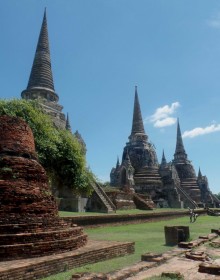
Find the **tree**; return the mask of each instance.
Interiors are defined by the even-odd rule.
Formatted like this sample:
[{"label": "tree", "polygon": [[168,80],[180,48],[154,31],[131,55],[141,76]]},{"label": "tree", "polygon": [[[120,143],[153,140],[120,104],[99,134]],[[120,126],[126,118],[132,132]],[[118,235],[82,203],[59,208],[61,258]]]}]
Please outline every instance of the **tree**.
[{"label": "tree", "polygon": [[91,192],[90,181],[95,179],[91,171],[87,169],[85,156],[82,150],[82,146],[74,136],[67,130],[58,129],[54,126],[50,117],[44,113],[40,104],[36,101],[19,100],[15,99],[12,100],[0,100],[0,115],[7,115],[20,117],[26,121],[32,129],[35,140],[35,144],[39,159],[40,162],[47,172],[49,179],[51,179],[55,175],[57,180],[68,186],[74,192],[77,194],[88,194]]}]

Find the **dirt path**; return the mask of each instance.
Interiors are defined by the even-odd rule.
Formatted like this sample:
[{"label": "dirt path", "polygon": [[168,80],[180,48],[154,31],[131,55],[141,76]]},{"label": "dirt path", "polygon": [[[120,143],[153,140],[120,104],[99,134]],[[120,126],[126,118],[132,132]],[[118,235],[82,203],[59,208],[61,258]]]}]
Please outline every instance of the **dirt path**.
[{"label": "dirt path", "polygon": [[[141,272],[132,277],[127,278],[127,280],[141,280],[148,279],[149,277],[161,275],[162,272],[179,272],[183,275],[185,280],[220,280],[220,276],[211,275],[211,274],[202,273],[198,272],[198,268],[201,261],[196,261],[185,258],[185,257],[184,253],[183,255],[173,257],[165,263]],[[206,252],[209,256],[213,256],[218,257],[220,258],[220,249],[212,249],[206,246],[200,246],[198,250]],[[216,263],[220,265],[220,259],[216,259],[215,262]]]}]

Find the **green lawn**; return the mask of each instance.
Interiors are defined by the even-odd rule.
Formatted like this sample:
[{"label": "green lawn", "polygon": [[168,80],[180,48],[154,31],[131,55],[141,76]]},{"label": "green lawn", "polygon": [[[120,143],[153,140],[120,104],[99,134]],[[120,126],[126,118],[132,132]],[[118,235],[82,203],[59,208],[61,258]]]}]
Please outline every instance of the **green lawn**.
[{"label": "green lawn", "polygon": [[94,264],[75,269],[69,271],[45,278],[45,280],[68,280],[71,275],[75,272],[106,272],[113,271],[132,264],[140,260],[142,254],[148,252],[164,252],[173,248],[165,245],[164,228],[165,225],[189,225],[190,229],[190,239],[196,239],[199,235],[210,233],[212,228],[219,228],[220,221],[220,217],[204,216],[199,216],[195,223],[189,223],[189,217],[176,218],[172,220],[147,223],[118,226],[100,227],[99,228],[87,229],[84,231],[89,235],[89,239],[100,240],[129,241],[135,241],[135,253],[131,255]]}]

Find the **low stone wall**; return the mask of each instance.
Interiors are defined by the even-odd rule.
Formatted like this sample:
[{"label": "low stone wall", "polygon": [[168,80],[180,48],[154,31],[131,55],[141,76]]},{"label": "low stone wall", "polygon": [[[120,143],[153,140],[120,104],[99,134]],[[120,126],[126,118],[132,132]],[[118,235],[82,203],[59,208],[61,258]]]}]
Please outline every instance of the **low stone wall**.
[{"label": "low stone wall", "polygon": [[40,279],[46,277],[50,275],[55,274],[66,271],[73,268],[79,267],[83,265],[94,263],[121,256],[134,253],[134,242],[114,242],[94,241],[90,241],[86,246],[75,251],[70,252],[66,253],[37,258],[28,259],[4,262],[1,263],[0,270],[0,280],[29,280]]},{"label": "low stone wall", "polygon": [[[145,212],[147,213],[137,214],[129,214],[125,215],[115,214],[111,214],[92,216],[81,216],[67,217],[63,218],[65,221],[75,223],[81,226],[86,226],[91,227],[104,225],[119,224],[141,223],[146,222],[150,222],[160,220],[167,220],[172,219],[178,217],[189,216],[189,210],[180,211],[176,210],[178,211],[173,211],[155,212],[153,213],[149,211]],[[195,213],[202,215],[206,214],[206,210],[200,209],[196,210],[195,209]]]}]

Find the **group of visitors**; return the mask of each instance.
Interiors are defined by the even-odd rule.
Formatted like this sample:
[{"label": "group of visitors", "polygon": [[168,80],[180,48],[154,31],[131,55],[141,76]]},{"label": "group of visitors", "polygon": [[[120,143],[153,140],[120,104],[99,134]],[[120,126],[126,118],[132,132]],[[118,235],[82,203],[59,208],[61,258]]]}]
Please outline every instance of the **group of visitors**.
[{"label": "group of visitors", "polygon": [[195,213],[194,210],[195,209],[190,209],[188,206],[190,217],[190,223],[191,223],[195,222],[198,216],[199,215]]}]

